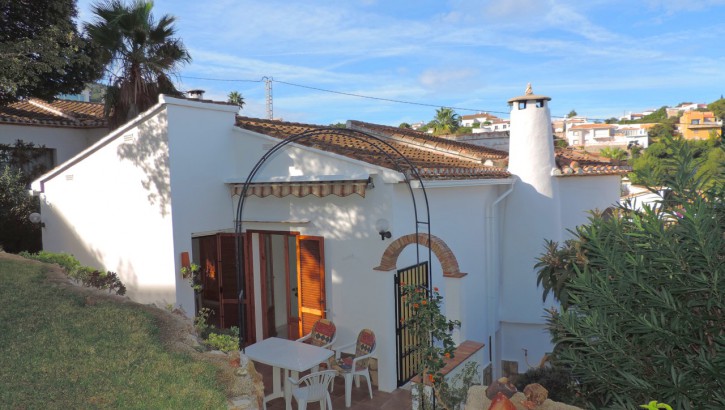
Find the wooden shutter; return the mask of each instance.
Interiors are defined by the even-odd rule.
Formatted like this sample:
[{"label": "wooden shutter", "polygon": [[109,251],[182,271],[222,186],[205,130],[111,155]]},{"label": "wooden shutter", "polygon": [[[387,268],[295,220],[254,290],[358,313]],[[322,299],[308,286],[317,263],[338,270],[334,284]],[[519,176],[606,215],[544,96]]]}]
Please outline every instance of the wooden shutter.
[{"label": "wooden shutter", "polygon": [[199,259],[201,276],[203,287],[200,297],[201,301],[201,307],[209,309],[212,311],[207,323],[219,327],[221,324],[221,315],[219,295],[219,287],[220,283],[217,268],[217,242],[214,236],[199,237]]},{"label": "wooden shutter", "polygon": [[298,270],[297,275],[299,294],[299,300],[300,334],[304,335],[309,333],[317,320],[326,316],[324,252],[324,238],[320,237],[299,235],[297,239],[297,248]]},{"label": "wooden shutter", "polygon": [[236,236],[233,234],[218,234],[219,242],[219,252],[218,267],[220,283],[220,291],[221,307],[220,311],[221,317],[221,327],[226,328],[239,325],[238,304],[237,278],[236,259]]}]

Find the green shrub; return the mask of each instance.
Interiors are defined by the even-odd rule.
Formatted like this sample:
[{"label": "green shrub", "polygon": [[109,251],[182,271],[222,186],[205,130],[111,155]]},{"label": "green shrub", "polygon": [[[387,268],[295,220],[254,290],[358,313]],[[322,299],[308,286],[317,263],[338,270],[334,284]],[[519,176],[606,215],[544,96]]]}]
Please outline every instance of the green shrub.
[{"label": "green shrub", "polygon": [[705,159],[697,156],[687,142],[666,140],[673,154],[666,164],[673,172],[667,175],[665,183],[672,191],[653,208],[637,212],[623,205],[611,216],[593,215],[587,224],[577,228],[575,239],[584,257],[570,266],[570,274],[564,284],[568,298],[568,307],[549,311],[548,324],[555,344],[554,359],[556,363],[570,369],[579,382],[580,391],[590,406],[598,408],[633,408],[656,397],[681,410],[712,410],[725,408],[725,287],[725,208],[722,203],[725,186],[721,178],[709,179],[698,173]]},{"label": "green shrub", "polygon": [[55,263],[61,266],[69,276],[75,275],[77,270],[82,266],[78,260],[72,255],[65,253],[55,253],[44,251],[40,251],[36,253],[22,252],[19,254],[26,258],[36,260],[47,263]]},{"label": "green shrub", "polygon": [[462,409],[468,396],[468,391],[472,385],[481,383],[479,372],[479,365],[475,362],[470,362],[465,365],[463,369],[450,380],[445,383],[441,383],[437,390],[437,394],[440,398],[440,402],[444,403],[446,408],[453,410],[457,410]]},{"label": "green shrub", "polygon": [[102,272],[98,270],[93,270],[82,277],[81,280],[84,286],[93,287],[100,289],[107,290],[110,292],[114,292],[119,295],[124,295],[126,292],[126,288],[114,272]]},{"label": "green shrub", "polygon": [[41,251],[37,253],[20,252],[21,256],[47,263],[54,263],[59,265],[69,277],[81,282],[84,286],[97,288],[114,292],[119,295],[124,295],[126,292],[126,288],[115,272],[103,272],[91,267],[84,266],[72,255],[65,253],[54,253],[45,251]]},{"label": "green shrub", "polygon": [[207,338],[205,342],[209,347],[215,350],[220,350],[226,352],[231,352],[239,350],[239,338],[226,334],[210,333]]}]

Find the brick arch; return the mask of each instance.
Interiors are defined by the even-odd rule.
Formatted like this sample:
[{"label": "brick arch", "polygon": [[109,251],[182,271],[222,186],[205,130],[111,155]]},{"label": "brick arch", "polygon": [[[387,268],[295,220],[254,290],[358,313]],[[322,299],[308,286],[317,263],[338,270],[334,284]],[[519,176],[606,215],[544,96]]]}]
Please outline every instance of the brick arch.
[{"label": "brick arch", "polygon": [[[419,244],[430,248],[440,262],[442,267],[444,277],[450,277],[461,278],[467,274],[460,272],[459,266],[456,258],[452,251],[443,240],[433,235],[430,235],[430,242],[428,234],[417,233]],[[393,241],[386,249],[382,255],[380,265],[374,268],[374,270],[383,271],[388,271],[395,270],[398,257],[407,246],[416,243],[416,234],[409,234],[400,237]]]}]

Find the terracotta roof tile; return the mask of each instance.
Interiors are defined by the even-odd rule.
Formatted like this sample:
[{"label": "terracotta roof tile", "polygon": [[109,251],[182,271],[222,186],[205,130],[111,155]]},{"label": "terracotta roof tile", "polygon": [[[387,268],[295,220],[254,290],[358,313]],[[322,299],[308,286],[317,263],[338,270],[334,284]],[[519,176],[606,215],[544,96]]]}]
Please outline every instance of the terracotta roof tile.
[{"label": "terracotta roof tile", "polygon": [[566,149],[556,149],[556,162],[561,175],[568,176],[614,175],[623,175],[631,172],[631,167],[626,165],[621,165],[610,160]]},{"label": "terracotta roof tile", "polygon": [[84,128],[102,128],[107,126],[103,111],[105,106],[100,103],[94,103],[64,100],[56,100],[52,102],[47,102],[36,99],[28,99],[0,107],[0,123],[61,127]]},{"label": "terracotta roof tile", "polygon": [[[323,133],[297,143],[395,170],[399,167],[406,172],[411,172],[407,163],[394,163],[397,157],[395,150],[403,154],[425,179],[437,179],[506,178],[511,176],[505,168],[483,164],[498,161],[502,164],[507,154],[502,152],[481,147],[444,140],[414,131],[358,122],[353,122],[361,132],[363,124],[365,131],[384,140],[389,146],[382,144],[383,153],[361,139],[345,134],[345,129],[331,129],[329,133]],[[241,117],[237,117],[236,125],[241,128],[282,139],[307,131],[327,129],[321,126]]]},{"label": "terracotta roof tile", "polygon": [[[383,146],[384,151],[392,157],[396,157],[393,148],[404,155],[418,171],[420,176],[425,179],[478,179],[507,178],[511,176],[505,167],[508,161],[508,154],[505,152],[466,143],[447,140],[412,130],[355,121],[348,122],[354,129],[368,133],[382,139],[392,147]],[[329,133],[322,133],[308,139],[298,141],[297,143],[388,168],[397,170],[396,163],[363,140],[344,134],[346,129],[331,129]],[[630,167],[615,164],[597,157],[572,151],[567,149],[558,149],[555,154],[560,176],[621,175],[631,171]],[[237,117],[236,125],[241,128],[281,139],[307,131],[329,129],[323,126],[241,117]],[[409,173],[409,167],[405,163],[397,165]]]},{"label": "terracotta roof tile", "polygon": [[574,125],[570,128],[573,129],[593,129],[598,128],[602,129],[607,128],[611,129],[612,128],[616,128],[616,126],[615,125],[607,124],[602,124],[588,123],[586,124],[582,124]]}]

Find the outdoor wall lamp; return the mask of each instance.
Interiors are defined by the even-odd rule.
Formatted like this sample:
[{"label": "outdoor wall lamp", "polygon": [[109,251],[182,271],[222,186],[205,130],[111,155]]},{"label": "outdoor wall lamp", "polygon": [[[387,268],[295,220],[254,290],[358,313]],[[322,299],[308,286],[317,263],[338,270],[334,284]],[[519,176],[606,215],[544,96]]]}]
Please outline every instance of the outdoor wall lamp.
[{"label": "outdoor wall lamp", "polygon": [[375,224],[375,228],[378,233],[380,234],[381,238],[381,240],[385,240],[387,238],[391,238],[392,236],[391,232],[389,230],[389,222],[385,219],[379,219]]},{"label": "outdoor wall lamp", "polygon": [[44,228],[45,227],[45,223],[41,221],[41,215],[38,213],[34,212],[29,215],[28,218],[29,219],[31,223],[38,224],[39,224],[41,228]]}]

